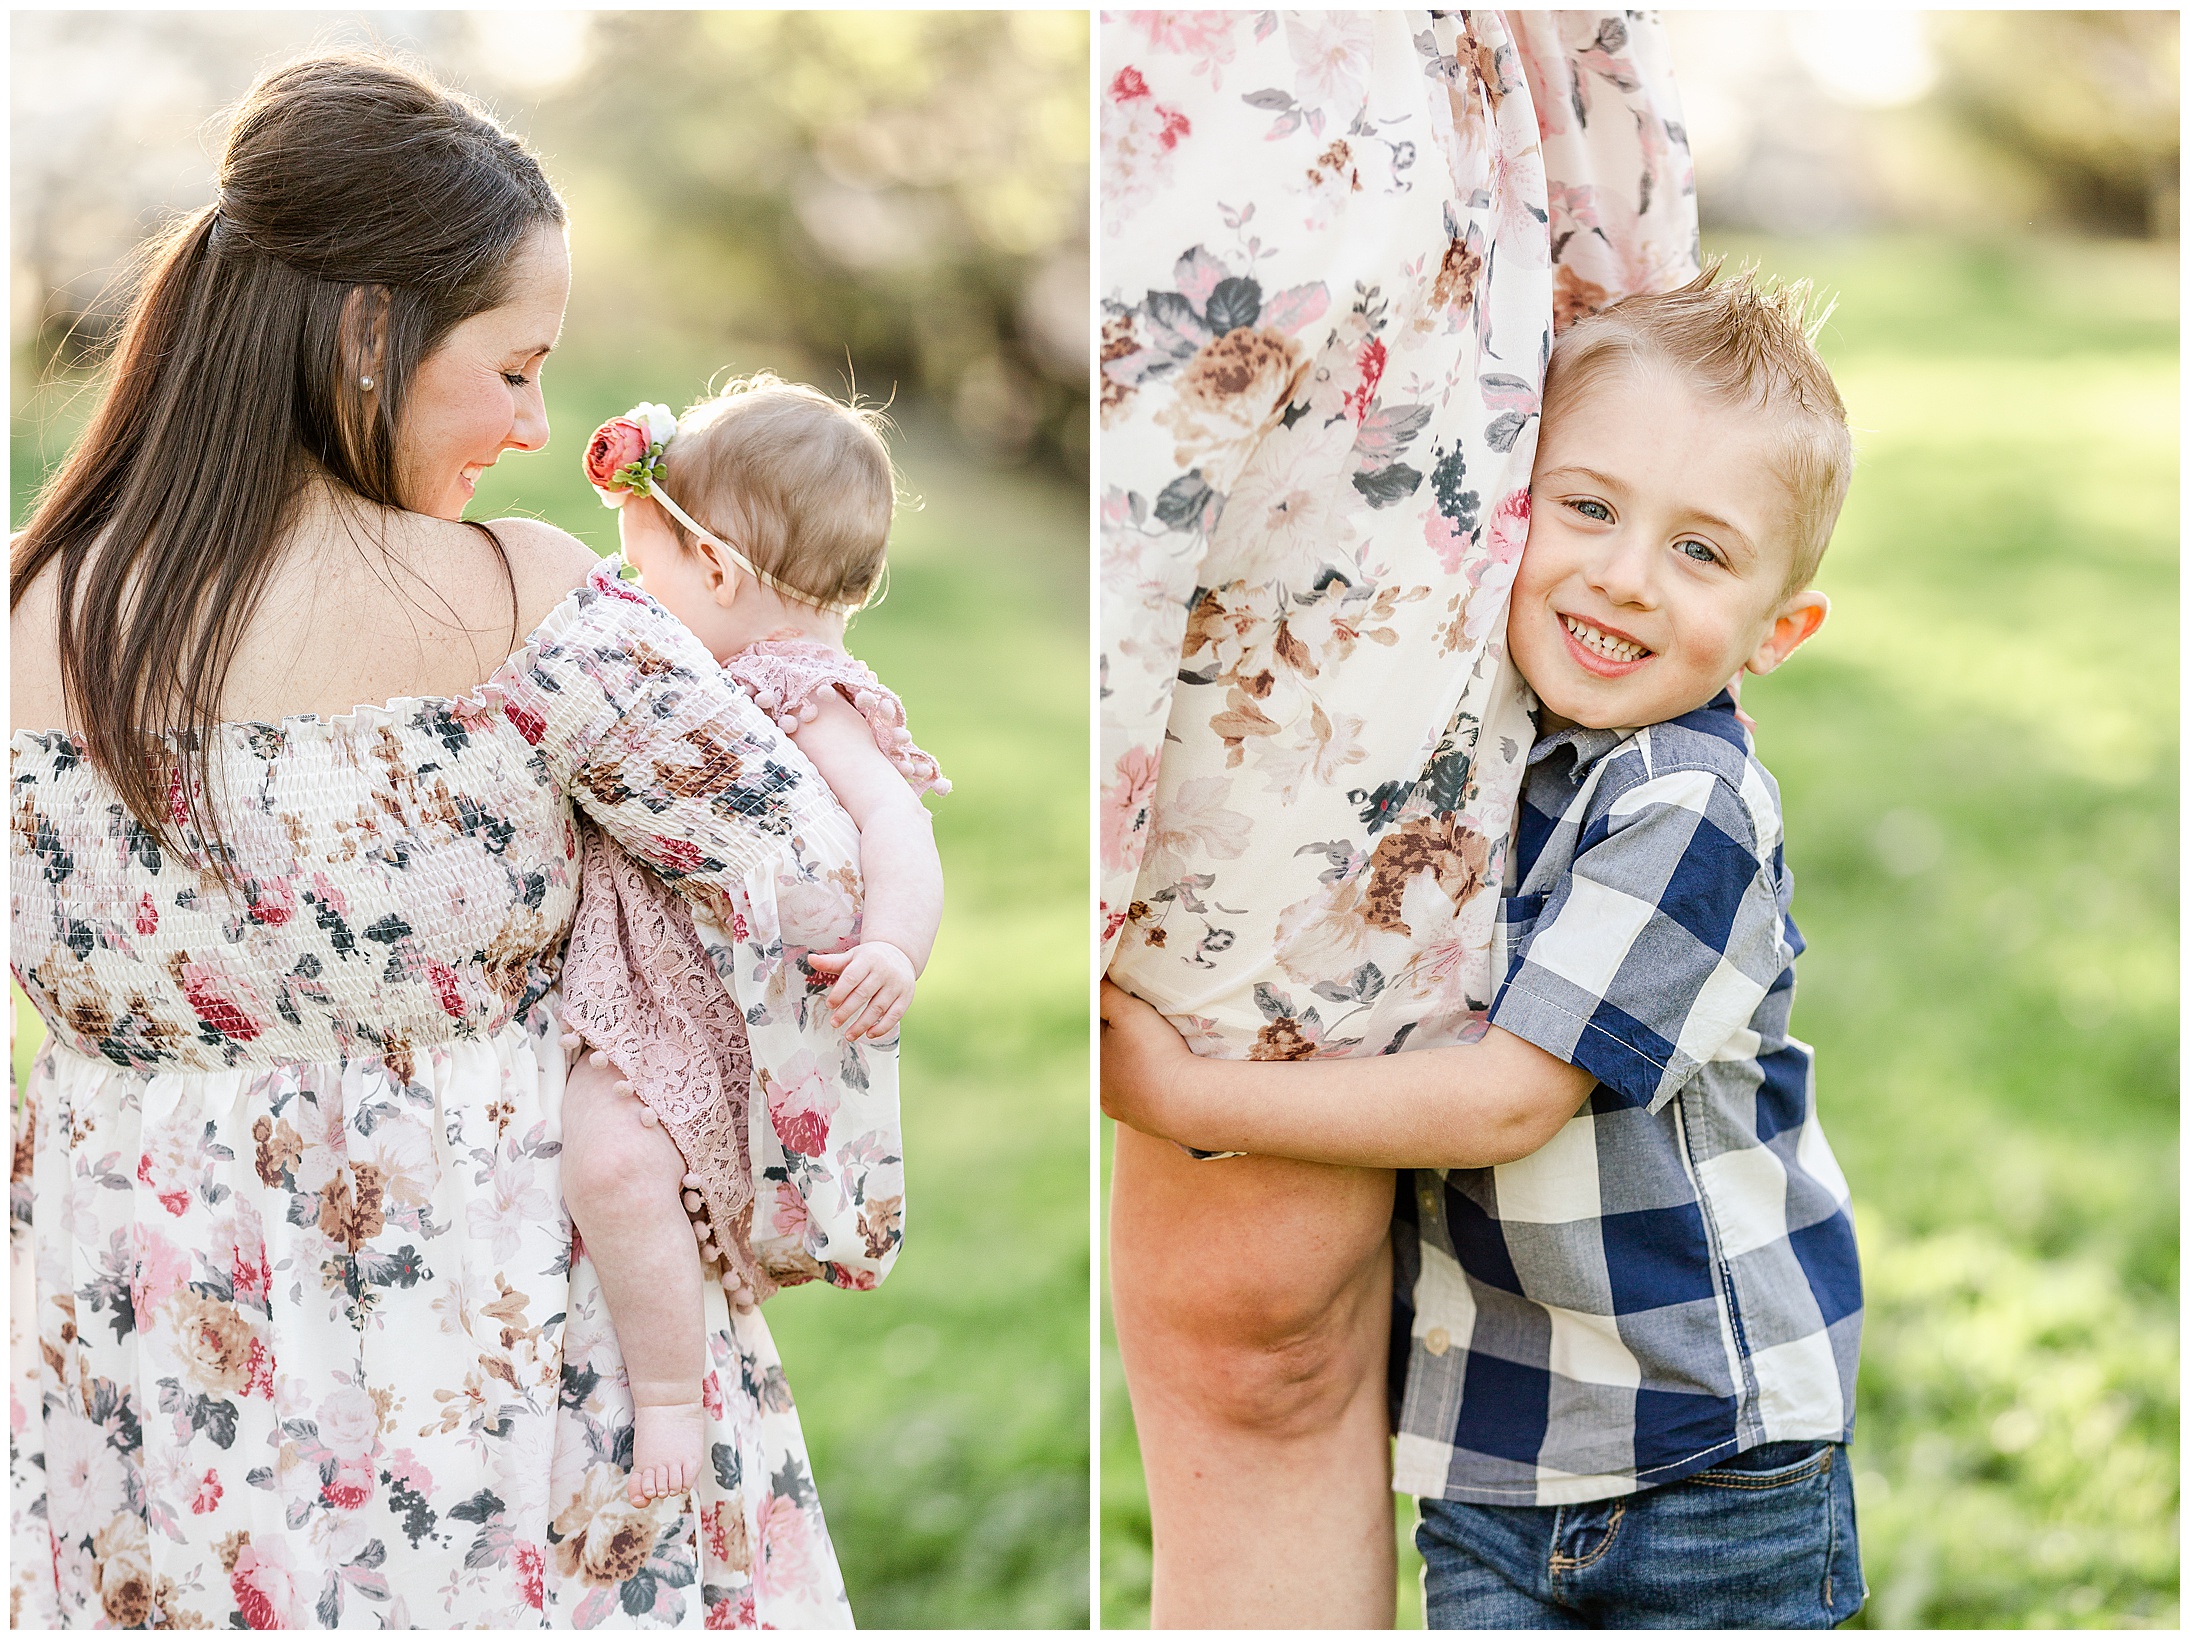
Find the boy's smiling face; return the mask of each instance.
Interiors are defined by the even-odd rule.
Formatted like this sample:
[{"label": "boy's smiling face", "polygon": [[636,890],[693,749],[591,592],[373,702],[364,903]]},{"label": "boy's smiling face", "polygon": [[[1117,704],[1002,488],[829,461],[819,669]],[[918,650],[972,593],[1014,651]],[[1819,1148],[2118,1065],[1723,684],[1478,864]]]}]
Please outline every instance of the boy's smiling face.
[{"label": "boy's smiling face", "polygon": [[1786,591],[1795,555],[1795,518],[1787,486],[1774,469],[1778,445],[1769,414],[1714,404],[1667,365],[1643,362],[1620,366],[1589,385],[1542,428],[1532,480],[1530,533],[1512,592],[1507,631],[1510,656],[1554,719],[1591,728],[1630,728],[1670,720],[1706,703],[1743,669],[1768,673],[1815,631],[1829,607],[1823,593]]}]

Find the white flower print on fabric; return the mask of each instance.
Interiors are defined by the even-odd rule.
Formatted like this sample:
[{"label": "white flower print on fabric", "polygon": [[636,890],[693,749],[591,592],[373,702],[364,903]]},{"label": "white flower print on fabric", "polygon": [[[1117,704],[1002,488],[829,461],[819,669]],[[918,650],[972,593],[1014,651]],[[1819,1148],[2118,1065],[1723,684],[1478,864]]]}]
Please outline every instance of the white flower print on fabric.
[{"label": "white flower print on fabric", "polygon": [[1109,13],[1102,27],[1101,859],[1105,950],[1112,977],[1162,1008],[1198,1051],[1263,1058],[1374,1053],[1468,1039],[1489,1004],[1491,918],[1531,727],[1503,647],[1504,610],[1526,527],[1540,389],[1555,327],[1633,290],[1668,288],[1695,270],[1693,185],[1660,28],[1650,13]]}]

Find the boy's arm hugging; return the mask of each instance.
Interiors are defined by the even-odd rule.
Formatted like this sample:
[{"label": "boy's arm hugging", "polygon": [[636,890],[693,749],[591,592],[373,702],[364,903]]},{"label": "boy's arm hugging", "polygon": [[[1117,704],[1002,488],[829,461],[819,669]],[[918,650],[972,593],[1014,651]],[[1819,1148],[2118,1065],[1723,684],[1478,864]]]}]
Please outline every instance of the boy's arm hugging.
[{"label": "boy's arm hugging", "polygon": [[1277,1063],[1198,1057],[1155,1009],[1106,981],[1102,988],[1102,1103],[1106,1114],[1137,1129],[1200,1149],[1372,1167],[1485,1167],[1519,1159],[1542,1147],[1574,1114],[1595,1083],[1589,1073],[1496,1026],[1477,1044],[1358,1059],[1330,1058]]},{"label": "boy's arm hugging", "polygon": [[1616,1104],[1655,1111],[1752,1024],[1759,1004],[1786,979],[1799,946],[1779,897],[1777,805],[1768,791],[1747,791],[1724,771],[1666,758],[1677,742],[1702,739],[1672,723],[1619,739],[1599,732],[1597,778],[1587,778],[1568,813],[1551,817],[1570,840],[1588,840],[1561,870],[1551,842],[1506,912],[1511,963],[1481,1041],[1407,1054],[1270,1063],[1197,1057],[1149,1006],[1106,983],[1102,993],[1104,1110],[1127,1125],[1194,1147],[1363,1166],[1481,1168],[1522,1160],[1549,1143],[1597,1089]]}]

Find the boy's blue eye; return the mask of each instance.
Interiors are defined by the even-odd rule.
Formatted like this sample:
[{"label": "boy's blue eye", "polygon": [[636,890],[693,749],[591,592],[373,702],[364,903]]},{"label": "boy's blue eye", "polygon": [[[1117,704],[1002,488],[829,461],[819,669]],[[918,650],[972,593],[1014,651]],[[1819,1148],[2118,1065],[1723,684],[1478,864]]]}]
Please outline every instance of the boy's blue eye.
[{"label": "boy's blue eye", "polygon": [[1691,538],[1677,542],[1676,548],[1695,562],[1706,564],[1716,564],[1718,556],[1709,545],[1699,540]]},{"label": "boy's blue eye", "polygon": [[1572,508],[1584,516],[1597,521],[1608,521],[1611,516],[1609,508],[1597,500],[1583,499],[1568,503]]}]

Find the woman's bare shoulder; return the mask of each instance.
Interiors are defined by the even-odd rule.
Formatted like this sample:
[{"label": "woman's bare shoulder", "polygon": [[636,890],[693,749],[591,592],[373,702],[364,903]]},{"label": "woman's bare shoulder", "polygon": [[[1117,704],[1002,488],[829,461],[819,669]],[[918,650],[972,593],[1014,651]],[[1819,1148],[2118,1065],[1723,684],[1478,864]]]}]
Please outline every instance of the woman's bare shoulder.
[{"label": "woman's bare shoulder", "polygon": [[487,526],[504,547],[517,591],[521,631],[532,631],[574,589],[581,585],[600,561],[595,553],[576,537],[542,520],[520,517],[494,519]]},{"label": "woman's bare shoulder", "polygon": [[66,719],[60,680],[56,591],[57,575],[50,565],[26,587],[11,609],[9,652],[10,729],[49,729],[63,726]]}]

